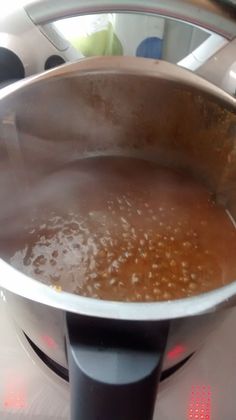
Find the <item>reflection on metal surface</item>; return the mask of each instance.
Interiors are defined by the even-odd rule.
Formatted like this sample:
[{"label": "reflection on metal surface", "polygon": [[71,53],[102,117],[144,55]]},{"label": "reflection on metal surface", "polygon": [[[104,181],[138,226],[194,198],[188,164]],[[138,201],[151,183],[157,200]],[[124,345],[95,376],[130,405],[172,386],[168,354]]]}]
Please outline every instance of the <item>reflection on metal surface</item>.
[{"label": "reflection on metal surface", "polygon": [[81,16],[71,17],[54,21],[54,22],[44,26],[44,31],[49,30],[48,37],[50,38],[50,29],[53,28],[54,34],[57,32],[59,37],[64,39],[74,48],[77,53],[78,58],[91,56],[106,55],[126,55],[160,59],[174,63],[176,63],[180,60],[186,60],[179,63],[185,67],[192,69],[188,64],[188,60],[189,54],[195,54],[195,60],[199,66],[228,41],[218,35],[185,22],[176,20],[158,15],[154,15],[131,13],[110,13],[108,14],[96,14]]},{"label": "reflection on metal surface", "polygon": [[236,72],[232,70],[231,69],[229,73],[230,77],[233,77],[231,78],[236,79]]},{"label": "reflection on metal surface", "polygon": [[154,0],[147,0],[144,5],[143,0],[130,0],[126,2],[122,2],[114,0],[112,3],[108,0],[104,0],[102,4],[99,0],[81,0],[79,3],[75,0],[69,0],[65,2],[62,0],[45,0],[42,7],[42,1],[36,1],[26,6],[27,13],[35,24],[40,25],[57,19],[84,14],[98,13],[131,12],[158,14],[175,18],[207,28],[231,39],[236,33],[235,20],[236,14],[234,9],[228,5],[223,4],[212,0],[161,0],[157,2]]},{"label": "reflection on metal surface", "polygon": [[[79,0],[43,0],[22,0],[27,3],[24,7],[20,6],[21,0],[17,8],[2,19],[2,13],[0,19],[0,48],[9,48],[20,60],[24,67],[26,77],[45,70],[45,64],[50,56],[58,55],[66,62],[77,60],[82,57],[94,55],[135,55],[138,49],[138,55],[162,59],[174,63],[180,63],[184,67],[194,71],[202,70],[203,76],[210,80],[208,69],[201,68],[229,42],[236,36],[236,12],[229,2],[208,0],[153,0],[130,0],[126,1],[114,0]],[[92,30],[87,31],[86,38],[90,38],[79,48],[75,39],[75,48],[67,39],[54,24],[58,21],[69,28],[73,29],[73,20],[77,29],[76,38],[80,37],[81,28],[85,29],[83,22],[96,19],[100,15],[105,15],[105,20],[109,20],[110,17],[116,15],[116,25],[111,21],[108,28],[101,28],[100,34],[94,34]],[[140,53],[138,48],[146,38],[149,40]],[[227,71],[227,60],[220,67],[220,74],[222,66]],[[219,76],[217,85],[221,86],[222,77]],[[213,67],[218,71],[219,63]]]}]

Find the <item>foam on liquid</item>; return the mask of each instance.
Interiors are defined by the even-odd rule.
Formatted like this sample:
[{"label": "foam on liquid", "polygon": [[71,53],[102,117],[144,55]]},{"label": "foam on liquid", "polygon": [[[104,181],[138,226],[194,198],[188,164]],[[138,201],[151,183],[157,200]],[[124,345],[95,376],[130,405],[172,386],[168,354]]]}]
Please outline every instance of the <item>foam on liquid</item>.
[{"label": "foam on liquid", "polygon": [[[59,176],[55,176],[48,180],[52,193],[43,196],[34,219],[30,223],[20,241],[8,251],[9,260],[12,265],[27,274],[57,289],[95,298],[122,301],[151,301],[175,299],[193,295],[219,287],[236,279],[236,230],[226,211],[214,202],[211,194],[204,186],[184,175],[142,160],[117,157],[84,159],[63,169]],[[53,188],[58,179],[63,180],[63,188]]]}]

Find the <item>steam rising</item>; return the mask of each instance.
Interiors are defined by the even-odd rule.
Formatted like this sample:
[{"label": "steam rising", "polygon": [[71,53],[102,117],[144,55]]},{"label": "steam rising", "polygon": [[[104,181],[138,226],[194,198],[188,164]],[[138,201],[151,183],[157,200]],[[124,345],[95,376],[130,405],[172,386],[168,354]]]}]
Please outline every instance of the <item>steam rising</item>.
[{"label": "steam rising", "polygon": [[[15,187],[14,197],[3,206],[2,217],[5,213],[5,224],[1,234],[1,248],[6,257],[18,269],[33,277],[50,285],[83,295],[97,298],[132,301],[167,300],[197,293],[211,288],[229,279],[231,266],[224,268],[233,256],[224,233],[228,231],[227,239],[236,244],[235,231],[223,210],[216,206],[207,190],[199,184],[180,173],[159,168],[155,164],[138,159],[101,157],[84,159],[62,166],[41,176],[37,173],[27,172],[27,177],[16,170],[11,184]],[[7,196],[7,183],[9,175],[1,185],[2,192]],[[17,189],[22,179],[27,180],[22,190]],[[219,230],[219,221],[225,231]],[[17,196],[20,204],[15,206]]]}]

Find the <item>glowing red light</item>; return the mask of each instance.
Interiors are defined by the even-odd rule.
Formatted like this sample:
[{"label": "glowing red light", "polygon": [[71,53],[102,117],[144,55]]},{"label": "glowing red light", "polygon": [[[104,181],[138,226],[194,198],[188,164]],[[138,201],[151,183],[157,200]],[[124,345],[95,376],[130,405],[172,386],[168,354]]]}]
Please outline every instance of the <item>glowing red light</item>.
[{"label": "glowing red light", "polygon": [[209,386],[192,386],[191,392],[190,395],[190,399],[188,409],[188,419],[191,420],[211,420],[211,387]]},{"label": "glowing red light", "polygon": [[27,406],[27,402],[26,391],[25,386],[20,378],[16,375],[12,375],[8,380],[6,384],[4,392],[3,405],[5,409],[14,410],[25,409]]},{"label": "glowing red light", "polygon": [[48,335],[44,335],[43,337],[42,335],[42,340],[44,344],[46,344],[47,347],[53,349],[55,349],[57,347],[57,343],[55,341],[52,337]]},{"label": "glowing red light", "polygon": [[26,400],[24,396],[22,395],[10,395],[4,399],[4,406],[5,408],[14,409],[22,409],[26,408]]},{"label": "glowing red light", "polygon": [[180,345],[176,345],[175,347],[170,350],[167,354],[167,357],[171,360],[179,358],[185,351],[186,350],[184,346]]}]

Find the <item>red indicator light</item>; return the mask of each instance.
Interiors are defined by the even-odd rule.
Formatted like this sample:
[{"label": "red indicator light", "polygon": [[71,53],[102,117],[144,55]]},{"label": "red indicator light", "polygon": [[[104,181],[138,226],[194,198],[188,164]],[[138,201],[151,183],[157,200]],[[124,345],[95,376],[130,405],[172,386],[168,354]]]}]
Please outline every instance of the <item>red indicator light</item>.
[{"label": "red indicator light", "polygon": [[42,340],[45,345],[49,348],[54,349],[57,347],[57,343],[55,341],[52,337],[48,335],[44,335],[43,337],[42,335]]},{"label": "red indicator light", "polygon": [[24,396],[20,394],[11,394],[5,398],[4,401],[4,406],[5,408],[14,409],[22,409],[26,408],[26,400]]},{"label": "red indicator light", "polygon": [[170,350],[167,354],[167,357],[171,360],[173,360],[179,358],[185,351],[185,347],[181,345],[176,345],[175,347]]},{"label": "red indicator light", "polygon": [[22,381],[14,375],[13,374],[11,379],[10,377],[6,384],[3,401],[3,405],[5,409],[12,410],[18,410],[27,408],[27,400],[25,387]]},{"label": "red indicator light", "polygon": [[188,407],[188,415],[187,419],[190,420],[211,420],[211,387],[209,386],[192,386],[190,394],[190,399]]}]

